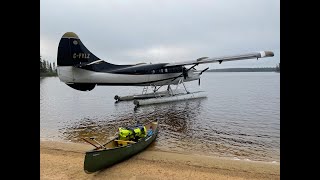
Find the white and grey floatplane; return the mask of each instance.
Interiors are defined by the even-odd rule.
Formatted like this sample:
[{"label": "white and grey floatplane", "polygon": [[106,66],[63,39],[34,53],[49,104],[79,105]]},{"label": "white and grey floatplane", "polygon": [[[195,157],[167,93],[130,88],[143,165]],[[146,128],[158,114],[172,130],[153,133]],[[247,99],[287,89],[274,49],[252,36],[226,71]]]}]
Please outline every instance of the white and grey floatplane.
[{"label": "white and grey floatplane", "polygon": [[[238,55],[211,58],[207,57],[203,57],[193,60],[181,62],[149,64],[143,63],[128,65],[118,65],[102,60],[90,52],[84,45],[76,34],[72,32],[67,32],[61,38],[58,49],[57,64],[58,75],[61,81],[74,89],[82,91],[91,91],[96,85],[101,86],[144,86],[141,94],[121,97],[115,96],[115,101],[134,100],[134,104],[138,106],[143,105],[190,99],[206,97],[206,93],[202,91],[193,92],[189,92],[186,88],[184,83],[187,82],[198,80],[200,86],[200,77],[204,71],[208,70],[209,68],[199,71],[195,69],[196,65],[208,63],[220,63],[228,61],[251,59],[255,59],[274,56],[273,51],[263,51]],[[178,86],[178,85],[182,84],[184,88],[184,92],[179,91],[177,88],[171,88],[172,85]],[[159,89],[164,86],[167,86],[167,90],[159,92]],[[148,94],[148,87],[151,87],[152,92]],[[186,66],[192,66],[187,69]]]}]

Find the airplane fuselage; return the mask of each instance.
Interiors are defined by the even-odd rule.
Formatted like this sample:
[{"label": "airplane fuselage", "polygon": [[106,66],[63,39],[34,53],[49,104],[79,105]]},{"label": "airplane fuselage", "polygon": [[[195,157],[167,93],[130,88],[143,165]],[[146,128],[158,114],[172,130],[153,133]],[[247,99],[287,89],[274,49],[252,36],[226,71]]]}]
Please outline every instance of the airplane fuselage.
[{"label": "airplane fuselage", "polygon": [[117,67],[109,68],[103,68],[103,64],[98,64],[89,67],[91,68],[85,67],[80,68],[72,66],[58,66],[58,73],[60,80],[68,84],[77,83],[92,83],[97,85],[120,86],[147,86],[152,85],[159,86],[171,84],[177,84],[181,78],[185,82],[196,80],[200,78],[200,74],[193,70],[188,71],[188,74],[186,78],[181,76],[184,66],[168,67],[164,67],[165,64],[151,64],[133,65],[129,66],[125,65],[117,65]]}]

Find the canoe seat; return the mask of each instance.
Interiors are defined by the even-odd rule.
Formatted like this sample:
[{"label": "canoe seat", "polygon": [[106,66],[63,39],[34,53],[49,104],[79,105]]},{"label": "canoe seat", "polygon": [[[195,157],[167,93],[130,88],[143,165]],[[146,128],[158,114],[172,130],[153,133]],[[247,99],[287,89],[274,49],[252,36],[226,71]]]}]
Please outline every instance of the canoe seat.
[{"label": "canoe seat", "polygon": [[126,146],[128,144],[133,144],[137,142],[131,141],[119,140],[115,140],[118,144],[119,145]]}]

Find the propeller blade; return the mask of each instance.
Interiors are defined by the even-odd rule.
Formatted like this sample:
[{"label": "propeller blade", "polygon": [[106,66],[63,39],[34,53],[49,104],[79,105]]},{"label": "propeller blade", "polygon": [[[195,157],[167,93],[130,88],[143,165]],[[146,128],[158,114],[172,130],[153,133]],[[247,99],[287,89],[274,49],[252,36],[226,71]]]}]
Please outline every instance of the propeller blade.
[{"label": "propeller blade", "polygon": [[182,74],[185,80],[188,76],[188,70],[185,68],[183,68],[183,70]]},{"label": "propeller blade", "polygon": [[207,68],[201,71],[200,74],[201,76],[201,74],[209,69],[209,67],[207,67]]}]

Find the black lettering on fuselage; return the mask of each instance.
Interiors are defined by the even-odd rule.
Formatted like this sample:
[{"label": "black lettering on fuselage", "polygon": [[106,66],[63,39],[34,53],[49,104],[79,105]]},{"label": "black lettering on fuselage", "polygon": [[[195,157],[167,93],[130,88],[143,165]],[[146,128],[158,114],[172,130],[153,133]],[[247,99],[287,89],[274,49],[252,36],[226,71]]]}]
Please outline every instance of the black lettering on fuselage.
[{"label": "black lettering on fuselage", "polygon": [[81,59],[89,59],[90,57],[90,53],[74,53],[73,55],[73,59],[78,59],[76,58]]}]

